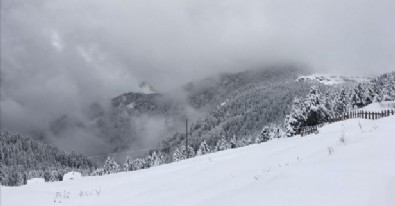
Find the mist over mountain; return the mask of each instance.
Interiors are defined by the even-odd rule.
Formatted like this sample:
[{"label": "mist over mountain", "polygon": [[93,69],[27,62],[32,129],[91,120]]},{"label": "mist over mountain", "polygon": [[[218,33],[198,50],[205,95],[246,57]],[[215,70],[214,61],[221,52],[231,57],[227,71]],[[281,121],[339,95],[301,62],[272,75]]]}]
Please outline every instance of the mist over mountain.
[{"label": "mist over mountain", "polygon": [[[207,134],[223,134],[222,122],[226,128],[234,119],[219,115],[220,111],[227,113],[232,105],[246,109],[231,114],[236,116],[244,112],[259,113],[243,102],[243,98],[256,102],[259,96],[271,95],[259,81],[261,75],[242,71],[258,69],[262,71],[274,65],[301,65],[314,71],[356,75],[375,74],[393,70],[395,63],[395,30],[394,15],[395,5],[393,1],[381,0],[373,2],[352,0],[347,2],[337,1],[277,1],[267,0],[246,2],[241,0],[221,1],[202,1],[178,0],[170,2],[134,0],[130,1],[80,0],[40,0],[36,1],[4,0],[1,5],[1,57],[0,119],[1,127],[20,132],[50,144],[58,145],[67,150],[74,150],[88,154],[106,153],[154,145],[183,128],[181,121],[187,117],[192,122],[205,120],[207,114],[220,118],[220,123]],[[265,117],[252,126],[253,131],[265,122],[274,122],[278,120]],[[268,87],[286,90],[296,85],[281,81],[281,85]],[[271,102],[252,104],[262,108]],[[273,69],[279,72],[288,71],[281,67]],[[258,92],[252,93],[254,86]]]},{"label": "mist over mountain", "polygon": [[[258,132],[265,124],[279,122],[283,115],[277,115],[278,111],[273,109],[271,113],[265,113],[272,108],[273,94],[277,87],[278,92],[287,90],[291,93],[300,89],[307,91],[309,85],[295,81],[298,76],[309,72],[301,68],[290,66],[273,66],[265,69],[248,71],[236,73],[225,73],[189,83],[178,89],[167,93],[142,93],[130,92],[122,94],[109,100],[110,105],[103,105],[99,103],[94,103],[80,116],[69,114],[64,114],[51,121],[49,127],[37,136],[33,132],[30,135],[43,141],[52,144],[69,151],[76,151],[95,156],[100,155],[97,159],[104,159],[107,154],[121,152],[161,147],[160,143],[168,138],[177,136],[185,130],[185,118],[192,124],[192,131],[203,122],[209,123],[214,116],[226,115],[217,120],[222,124],[228,124],[232,122],[243,124],[236,114],[229,115],[230,109],[239,114],[243,113],[251,117],[260,119],[251,130],[250,134]],[[294,94],[284,93],[288,100],[282,103],[280,109],[287,109]],[[212,128],[212,136],[220,137],[223,132],[218,133],[218,128]],[[225,129],[224,131],[236,135],[247,135],[242,132],[229,131]],[[135,154],[137,155],[145,154],[149,150]],[[256,100],[250,100],[249,96],[255,96]],[[265,114],[270,119],[262,118]],[[264,99],[270,99],[270,101],[261,101]],[[281,112],[285,114],[286,110]]]}]

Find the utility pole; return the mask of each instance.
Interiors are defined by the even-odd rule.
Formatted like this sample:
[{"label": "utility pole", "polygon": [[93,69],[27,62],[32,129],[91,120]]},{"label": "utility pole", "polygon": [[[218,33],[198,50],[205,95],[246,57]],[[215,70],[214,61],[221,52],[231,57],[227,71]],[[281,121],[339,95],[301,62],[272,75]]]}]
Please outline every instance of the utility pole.
[{"label": "utility pole", "polygon": [[186,144],[185,142],[186,146],[186,153],[188,159],[189,157],[188,142],[188,119],[186,119]]}]

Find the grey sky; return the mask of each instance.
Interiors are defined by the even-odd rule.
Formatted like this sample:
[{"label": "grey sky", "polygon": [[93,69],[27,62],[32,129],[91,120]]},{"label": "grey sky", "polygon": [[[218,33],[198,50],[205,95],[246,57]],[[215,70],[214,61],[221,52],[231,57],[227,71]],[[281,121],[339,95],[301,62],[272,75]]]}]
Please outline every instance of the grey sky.
[{"label": "grey sky", "polygon": [[258,68],[274,62],[298,62],[309,66],[321,72],[367,74],[383,72],[395,70],[395,0],[379,0],[375,1],[359,0],[338,1],[334,0],[260,0],[217,0],[174,0],[170,1],[154,0],[38,0],[31,1],[19,0],[3,0],[1,7],[1,93],[2,125],[6,127],[27,128],[45,128],[53,117],[66,113],[77,115],[89,104],[94,101],[103,101],[127,91],[138,91],[138,86],[141,81],[145,81],[162,90],[170,90],[191,80],[224,71],[239,71],[251,68]]}]

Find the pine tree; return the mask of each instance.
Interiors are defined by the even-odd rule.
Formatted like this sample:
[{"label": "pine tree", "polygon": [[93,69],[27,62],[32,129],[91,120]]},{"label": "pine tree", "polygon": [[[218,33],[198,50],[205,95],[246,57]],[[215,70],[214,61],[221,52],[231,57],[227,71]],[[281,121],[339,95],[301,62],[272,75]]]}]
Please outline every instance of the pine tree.
[{"label": "pine tree", "polygon": [[375,102],[373,103],[384,101],[384,91],[383,82],[378,78],[376,78],[371,81],[369,87],[370,85],[371,90],[372,102]]},{"label": "pine tree", "polygon": [[369,104],[373,103],[374,99],[376,95],[373,90],[371,84],[364,84],[364,86],[362,96],[362,100],[363,106],[369,105]]},{"label": "pine tree", "polygon": [[305,121],[306,126],[312,126],[328,121],[329,117],[330,117],[330,113],[326,107],[325,108],[325,103],[323,100],[322,94],[320,92],[315,86],[311,87],[310,91],[306,98],[304,102],[304,107],[306,111],[306,123]]},{"label": "pine tree", "polygon": [[198,149],[197,154],[198,156],[203,155],[210,153],[211,153],[211,151],[205,140],[203,141],[202,141]]},{"label": "pine tree", "polygon": [[230,140],[230,142],[231,148],[235,148],[239,147],[238,142],[235,136],[233,136]]},{"label": "pine tree", "polygon": [[231,148],[231,143],[229,142],[224,138],[220,138],[217,143],[216,148],[217,151],[221,151],[226,150]]},{"label": "pine tree", "polygon": [[104,171],[105,174],[109,174],[116,173],[120,171],[120,167],[118,163],[113,159],[109,156],[108,157],[105,162],[103,167]]},{"label": "pine tree", "polygon": [[293,102],[291,110],[289,115],[286,116],[285,125],[286,132],[286,136],[290,137],[299,134],[302,127],[303,127],[304,123],[306,120],[306,112],[305,112],[303,103],[297,98],[295,98]]},{"label": "pine tree", "polygon": [[262,142],[266,142],[270,140],[270,128],[267,126],[265,126],[262,130],[260,136],[260,138]]},{"label": "pine tree", "polygon": [[173,153],[172,158],[174,163],[175,162],[180,161],[186,159],[186,157],[183,152],[182,149],[176,148],[176,149]]},{"label": "pine tree", "polygon": [[343,88],[337,96],[336,99],[335,104],[333,109],[335,114],[337,115],[341,115],[348,111],[349,105],[348,107],[349,103],[348,96],[344,88]]},{"label": "pine tree", "polygon": [[148,156],[147,161],[148,166],[151,167],[158,166],[164,163],[164,158],[162,154],[161,153],[157,153],[155,150],[151,155]]},{"label": "pine tree", "polygon": [[129,156],[128,155],[123,166],[123,170],[126,171],[131,171],[133,170],[132,166],[133,166],[132,162],[133,164],[133,159]]},{"label": "pine tree", "polygon": [[0,159],[0,185],[5,185],[5,181],[6,177],[5,179],[5,174],[3,170],[4,170],[3,163],[2,164],[2,159]]},{"label": "pine tree", "polygon": [[364,106],[363,95],[364,91],[362,83],[360,83],[352,90],[351,97],[351,107],[354,109],[360,108]]},{"label": "pine tree", "polygon": [[325,96],[323,100],[324,104],[324,108],[325,107],[327,111],[329,116],[333,116],[334,114],[335,106],[336,108],[337,93],[332,90],[328,90],[325,94]]},{"label": "pine tree", "polygon": [[136,170],[145,169],[147,164],[145,159],[143,158],[136,158],[138,159],[134,159],[132,162],[132,171]]}]

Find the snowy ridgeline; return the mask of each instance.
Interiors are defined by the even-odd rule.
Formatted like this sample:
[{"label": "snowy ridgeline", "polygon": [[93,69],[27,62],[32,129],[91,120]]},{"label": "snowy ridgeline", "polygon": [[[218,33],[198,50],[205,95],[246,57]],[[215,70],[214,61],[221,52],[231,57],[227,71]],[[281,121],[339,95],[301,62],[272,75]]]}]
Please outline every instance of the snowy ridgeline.
[{"label": "snowy ridgeline", "polygon": [[391,206],[395,205],[395,167],[393,163],[395,155],[395,142],[393,126],[395,122],[395,115],[377,120],[352,119],[328,125],[320,128],[320,133],[303,137],[282,138],[251,146],[205,155],[174,163],[131,172],[125,172],[99,177],[86,177],[72,181],[58,182],[23,186],[14,188],[6,187],[2,188],[2,206],[47,205],[96,205],[181,205],[277,205],[329,206],[338,205],[360,205]]},{"label": "snowy ridgeline", "polygon": [[361,83],[369,81],[369,78],[365,77],[351,76],[343,76],[324,74],[311,74],[313,75],[302,76],[298,77],[296,81],[304,81],[311,82],[313,81],[321,83],[327,85],[332,85],[348,83]]}]

